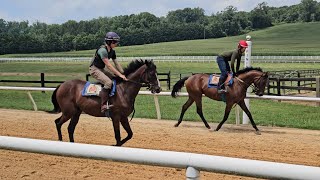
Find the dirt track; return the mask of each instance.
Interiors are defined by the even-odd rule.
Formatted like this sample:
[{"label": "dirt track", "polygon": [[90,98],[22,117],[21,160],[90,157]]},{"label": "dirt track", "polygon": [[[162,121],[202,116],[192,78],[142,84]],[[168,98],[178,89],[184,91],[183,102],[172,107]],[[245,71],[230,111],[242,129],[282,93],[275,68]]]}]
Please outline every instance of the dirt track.
[{"label": "dirt track", "polygon": [[[232,157],[308,165],[320,167],[320,131],[300,130],[295,129],[264,127],[259,127],[262,133],[262,136],[255,135],[251,126],[238,126],[226,124],[219,132],[208,131],[201,122],[184,122],[177,128],[173,128],[175,121],[140,119],[133,119],[131,124],[134,134],[133,138],[123,146],[130,147],[176,151],[199,153]],[[0,179],[122,179],[162,179],[185,179],[185,169],[168,168],[93,160],[45,155],[4,150],[0,150]],[[60,115],[52,115],[42,112],[23,111],[0,109],[0,135],[52,140],[57,140],[57,136],[54,121]],[[75,141],[81,143],[111,145],[115,143],[112,125],[110,120],[103,118],[96,118],[86,115],[82,115],[75,132]],[[201,172],[201,179],[254,179],[252,178],[203,172]],[[63,133],[64,141],[68,141],[67,128],[67,123],[63,127]],[[216,128],[216,123],[211,125]],[[123,132],[122,137],[127,136]]]}]

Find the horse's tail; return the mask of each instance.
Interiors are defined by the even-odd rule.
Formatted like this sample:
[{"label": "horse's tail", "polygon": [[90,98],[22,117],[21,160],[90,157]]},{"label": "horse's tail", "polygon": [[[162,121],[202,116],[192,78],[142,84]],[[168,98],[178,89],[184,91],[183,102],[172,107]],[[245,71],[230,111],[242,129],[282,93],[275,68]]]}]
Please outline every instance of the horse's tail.
[{"label": "horse's tail", "polygon": [[60,86],[59,84],[56,89],[54,91],[51,97],[51,101],[54,106],[54,109],[50,111],[46,111],[49,113],[57,113],[61,112],[61,109],[59,105],[56,97],[56,93],[58,89]]},{"label": "horse's tail", "polygon": [[184,82],[190,77],[185,77],[181,79],[173,86],[173,89],[171,93],[171,96],[175,98],[177,97],[177,92],[181,90],[180,89],[184,86]]}]

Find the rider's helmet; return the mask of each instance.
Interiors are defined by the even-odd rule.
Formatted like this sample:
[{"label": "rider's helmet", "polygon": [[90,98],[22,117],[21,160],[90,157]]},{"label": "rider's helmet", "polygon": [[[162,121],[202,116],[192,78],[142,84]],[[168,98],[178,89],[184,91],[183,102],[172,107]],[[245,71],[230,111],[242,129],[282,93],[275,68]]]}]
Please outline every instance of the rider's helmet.
[{"label": "rider's helmet", "polygon": [[238,46],[239,50],[241,47],[245,48],[249,47],[248,46],[247,42],[244,40],[240,40]]},{"label": "rider's helmet", "polygon": [[108,32],[105,36],[105,42],[110,45],[112,43],[110,42],[116,43],[120,41],[120,37],[114,32]]}]

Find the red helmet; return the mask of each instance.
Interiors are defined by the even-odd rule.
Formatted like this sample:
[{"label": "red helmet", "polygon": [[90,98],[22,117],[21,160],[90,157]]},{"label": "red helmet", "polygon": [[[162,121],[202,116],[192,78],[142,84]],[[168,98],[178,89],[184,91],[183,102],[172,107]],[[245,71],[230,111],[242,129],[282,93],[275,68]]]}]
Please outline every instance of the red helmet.
[{"label": "red helmet", "polygon": [[247,42],[244,40],[240,40],[238,46],[238,48],[243,47],[243,48],[247,48],[248,46]]}]

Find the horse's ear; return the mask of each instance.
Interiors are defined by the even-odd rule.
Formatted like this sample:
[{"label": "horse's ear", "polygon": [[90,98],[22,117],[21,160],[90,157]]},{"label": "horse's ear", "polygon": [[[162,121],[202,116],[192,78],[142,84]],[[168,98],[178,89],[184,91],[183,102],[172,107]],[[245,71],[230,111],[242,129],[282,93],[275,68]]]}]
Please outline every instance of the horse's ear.
[{"label": "horse's ear", "polygon": [[145,60],[145,61],[146,66],[150,66],[148,65],[150,64],[148,60]]},{"label": "horse's ear", "polygon": [[265,72],[263,76],[266,77],[268,77],[269,76],[269,72]]}]

